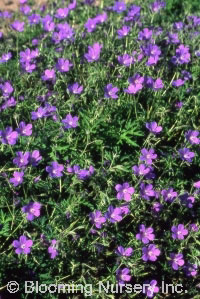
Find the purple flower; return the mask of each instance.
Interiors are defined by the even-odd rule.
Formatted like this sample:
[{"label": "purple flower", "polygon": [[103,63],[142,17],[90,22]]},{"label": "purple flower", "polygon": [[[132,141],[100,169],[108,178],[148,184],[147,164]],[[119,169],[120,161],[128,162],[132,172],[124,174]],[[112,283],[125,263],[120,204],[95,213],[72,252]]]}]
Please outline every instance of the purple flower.
[{"label": "purple flower", "polygon": [[119,207],[115,208],[112,205],[108,207],[108,213],[107,211],[105,215],[106,219],[107,219],[112,223],[118,222],[122,220],[122,211]]},{"label": "purple flower", "polygon": [[150,200],[150,197],[154,197],[156,194],[157,193],[153,190],[153,186],[152,184],[148,184],[146,185],[145,183],[141,183],[140,186],[140,196],[145,199],[148,200]]},{"label": "purple flower", "polygon": [[71,218],[71,214],[70,211],[67,211],[66,214],[65,214],[67,219],[70,219]]},{"label": "purple flower", "polygon": [[189,63],[190,61],[190,57],[189,48],[188,46],[184,46],[182,43],[176,50],[176,56],[173,56],[172,59],[172,63],[176,64],[180,64]]},{"label": "purple flower", "polygon": [[37,111],[35,112],[31,112],[31,116],[32,114],[31,119],[33,120],[37,120],[39,118],[43,118],[46,114],[46,109],[42,107],[39,107]]},{"label": "purple flower", "polygon": [[186,229],[185,228],[183,224],[179,224],[178,226],[172,226],[171,230],[172,232],[172,238],[175,239],[183,240],[184,238],[184,236],[188,235],[188,230]]},{"label": "purple flower", "polygon": [[119,90],[118,88],[113,86],[112,84],[108,84],[104,89],[104,97],[107,98],[117,99],[118,97],[118,95],[116,94]]},{"label": "purple flower", "polygon": [[154,121],[153,122],[147,123],[146,122],[146,127],[151,133],[156,134],[160,133],[162,131],[162,127],[161,126],[157,126],[159,125]]},{"label": "purple flower", "polygon": [[144,83],[147,88],[153,88],[154,84],[154,81],[152,77],[148,76],[144,76]]},{"label": "purple flower", "polygon": [[189,225],[190,230],[194,232],[197,232],[198,231],[198,227],[197,224],[193,223]]},{"label": "purple flower", "polygon": [[69,166],[67,168],[67,172],[72,173],[78,174],[80,170],[80,166],[78,165],[74,165],[73,167]]},{"label": "purple flower", "polygon": [[161,51],[159,47],[157,45],[153,44],[148,44],[147,46],[143,47],[142,48],[144,54],[149,57],[147,62],[146,65],[149,66],[157,64],[157,63],[159,59],[160,54],[161,56]]},{"label": "purple flower", "polygon": [[156,1],[150,4],[150,9],[151,7],[152,12],[158,12],[159,11],[166,6],[166,3],[164,2],[158,1]]},{"label": "purple flower", "polygon": [[130,31],[130,27],[128,26],[123,26],[121,29],[117,30],[119,40],[120,39],[124,37],[127,36]]},{"label": "purple flower", "polygon": [[125,21],[136,21],[138,20],[140,16],[140,12],[141,8],[140,6],[132,5],[129,10],[126,19],[125,17]]},{"label": "purple flower", "polygon": [[61,58],[59,59],[58,60],[58,61],[56,65],[56,67],[58,70],[59,71],[63,73],[64,72],[68,72],[73,65],[68,59],[64,60],[66,59]]},{"label": "purple flower", "polygon": [[163,205],[158,202],[154,202],[152,208],[151,209],[154,214],[156,214],[160,212],[162,210],[163,206]]},{"label": "purple flower", "polygon": [[179,87],[183,85],[184,85],[185,81],[181,79],[176,79],[178,80],[175,80],[172,82],[172,86],[175,87]]},{"label": "purple flower", "polygon": [[198,16],[192,15],[193,16],[188,16],[187,19],[190,24],[191,22],[193,26],[196,27],[200,25],[200,18]]},{"label": "purple flower", "polygon": [[39,56],[39,51],[38,49],[32,50],[31,51],[28,47],[25,51],[21,51],[20,54],[20,61],[21,63],[25,63],[26,64],[32,62],[30,61],[37,57]]},{"label": "purple flower", "polygon": [[81,94],[83,90],[83,86],[78,84],[79,83],[76,83],[69,85],[68,88],[69,91],[74,94]]},{"label": "purple flower", "polygon": [[199,131],[193,130],[195,131],[190,130],[186,132],[185,135],[186,138],[188,142],[193,145],[194,144],[199,144],[200,142],[200,140],[197,136],[199,135]]},{"label": "purple flower", "polygon": [[123,183],[123,185],[118,184],[115,186],[115,190],[118,192],[117,195],[117,199],[120,200],[124,199],[126,201],[131,201],[131,196],[134,192],[135,191],[133,187],[130,187],[128,183]]},{"label": "purple flower", "polygon": [[51,242],[51,244],[48,248],[48,253],[50,254],[50,258],[53,259],[58,255],[57,246],[58,243],[54,238]]},{"label": "purple flower", "polygon": [[176,44],[180,43],[180,41],[177,33],[168,33],[167,44]]},{"label": "purple flower", "polygon": [[193,186],[196,188],[200,188],[200,181],[198,181],[194,183]]},{"label": "purple flower", "polygon": [[155,235],[152,233],[154,232],[153,228],[150,227],[146,228],[144,224],[140,225],[139,229],[140,233],[136,234],[136,239],[141,241],[145,244],[147,244],[150,242],[148,241],[153,241],[155,239]]},{"label": "purple flower", "polygon": [[97,19],[95,18],[91,19],[93,18],[89,18],[87,22],[86,22],[84,26],[87,30],[88,34],[89,33],[93,32],[96,28],[97,23]]},{"label": "purple flower", "polygon": [[65,8],[61,8],[57,9],[55,16],[55,17],[59,19],[63,19],[66,18],[69,12],[69,10],[66,6]]},{"label": "purple flower", "polygon": [[185,70],[183,70],[182,72],[181,70],[181,74],[183,75],[185,81],[192,79],[192,77],[191,73]]},{"label": "purple flower", "polygon": [[151,39],[151,37],[153,33],[153,31],[148,29],[149,28],[144,28],[143,30],[139,32],[138,36],[138,40],[146,40],[144,41]]},{"label": "purple flower", "polygon": [[132,280],[131,279],[130,270],[127,268],[121,268],[116,271],[117,279],[119,283],[119,284],[124,285],[124,282]]},{"label": "purple flower", "polygon": [[40,156],[40,152],[38,150],[34,150],[31,154],[30,152],[29,161],[29,163],[33,166],[37,166],[39,162],[40,161],[42,160],[42,156]]},{"label": "purple flower", "polygon": [[[159,287],[157,286],[157,282],[156,280],[152,280],[149,282],[150,281],[145,281],[143,285],[145,285],[144,289],[143,292],[145,295],[146,293],[147,298],[153,298],[155,294],[159,292]],[[145,286],[148,284],[149,284],[149,286]]]},{"label": "purple flower", "polygon": [[[60,43],[61,41],[65,39],[65,36],[64,31],[61,31],[57,32],[53,32],[52,37],[52,41],[56,44]],[[61,49],[63,48],[58,48]]]},{"label": "purple flower", "polygon": [[[56,106],[52,106],[48,103],[46,101],[45,105],[44,110],[45,108],[45,117],[47,117],[55,115],[56,109],[57,109]],[[52,94],[50,91],[49,95],[46,96],[51,96]]]},{"label": "purple flower", "polygon": [[42,80],[45,81],[53,81],[51,82],[55,81],[56,78],[54,69],[50,70],[52,69],[48,69],[46,70],[45,70],[43,75],[42,76]]},{"label": "purple flower", "polygon": [[91,62],[99,60],[100,54],[101,48],[102,50],[102,45],[99,44],[99,43],[95,43],[91,46],[88,46],[88,54],[87,52],[84,56],[88,62]]},{"label": "purple flower", "polygon": [[17,254],[21,254],[21,253],[25,254],[29,254],[31,249],[29,248],[32,247],[33,243],[33,241],[32,240],[28,240],[25,235],[24,237],[23,235],[21,236],[20,237],[18,242],[18,240],[14,240],[12,244],[14,248],[15,247],[16,248],[15,253]]},{"label": "purple flower", "polygon": [[20,7],[20,12],[22,12],[22,14],[26,15],[30,14],[31,10],[31,7],[28,5],[24,5]]},{"label": "purple flower", "polygon": [[24,24],[26,23],[22,22],[19,22],[21,21],[17,20],[15,21],[11,24],[11,28],[16,31],[21,32],[25,31],[24,30]]},{"label": "purple flower", "polygon": [[34,178],[34,183],[36,183],[41,180],[41,176],[38,176]]},{"label": "purple flower", "polygon": [[115,252],[117,254],[120,256],[124,256],[128,257],[132,255],[133,251],[134,250],[130,247],[129,247],[125,249],[124,247],[120,246],[118,246]]},{"label": "purple flower", "polygon": [[23,182],[23,180],[24,172],[20,172],[16,171],[13,173],[13,178],[12,178],[9,180],[11,184],[12,183],[15,187],[19,185]]},{"label": "purple flower", "polygon": [[88,170],[86,169],[80,169],[80,166],[76,165],[72,166],[74,167],[69,166],[67,167],[67,171],[70,173],[75,173],[77,175],[78,179],[84,180],[90,177],[94,172],[94,167],[91,165]]},{"label": "purple flower", "polygon": [[[11,18],[13,14],[8,11],[3,11],[2,13],[2,17],[6,19],[9,18]],[[1,13],[0,12],[0,14],[1,14]]]},{"label": "purple flower", "polygon": [[183,29],[183,22],[176,22],[173,24],[173,28],[176,30],[180,30]]},{"label": "purple flower", "polygon": [[195,153],[190,151],[190,149],[186,148],[185,148],[178,150],[178,151],[182,160],[189,162],[192,162],[193,157],[194,159]]},{"label": "purple flower", "polygon": [[137,175],[144,176],[150,172],[150,168],[143,164],[138,165],[140,166],[136,166],[136,165],[132,167],[132,169],[135,175]]},{"label": "purple flower", "polygon": [[157,79],[153,82],[153,90],[157,91],[158,90],[163,88],[164,86],[164,85],[161,79],[159,78]]},{"label": "purple flower", "polygon": [[39,24],[41,19],[40,15],[38,14],[33,14],[29,16],[28,15],[28,20],[30,25],[32,26],[33,25]]},{"label": "purple flower", "polygon": [[37,39],[33,39],[32,41],[32,45],[35,46],[37,46],[39,44],[39,40]]},{"label": "purple flower", "polygon": [[74,117],[70,114],[67,114],[65,118],[65,119],[62,120],[62,122],[64,125],[64,129],[76,128],[78,126],[78,122],[77,124],[79,117],[75,116]]},{"label": "purple flower", "polygon": [[194,196],[191,196],[187,193],[185,193],[179,196],[180,201],[181,199],[182,204],[187,206],[188,208],[192,208],[195,201],[195,200]]},{"label": "purple flower", "polygon": [[129,83],[131,84],[127,87],[129,88],[124,90],[124,91],[130,94],[135,94],[140,90],[143,88],[144,77],[140,76],[139,74],[135,74],[133,77],[129,78]]},{"label": "purple flower", "polygon": [[129,205],[125,204],[119,207],[121,210],[122,215],[128,215],[126,214],[130,213]]},{"label": "purple flower", "polygon": [[28,73],[32,73],[36,68],[36,65],[35,64],[23,63],[22,62],[21,66],[24,71]]},{"label": "purple flower", "polygon": [[69,11],[70,10],[74,10],[76,8],[77,2],[78,1],[74,0],[71,2],[71,0],[68,6]]},{"label": "purple flower", "polygon": [[39,55],[39,51],[37,48],[34,50],[26,49],[26,51],[24,52],[20,52],[21,58],[21,60],[19,61],[24,62],[29,62],[34,59],[38,57]]},{"label": "purple flower", "polygon": [[57,28],[59,31],[60,32],[55,32],[52,34],[56,36],[53,39],[54,42],[57,43],[61,41],[66,39],[71,40],[72,40],[74,34],[75,34],[73,29],[70,27],[68,23],[62,23],[64,24],[60,23],[62,24],[57,24]]},{"label": "purple flower", "polygon": [[102,224],[106,222],[106,218],[103,216],[102,215],[101,211],[97,210],[89,214],[90,218],[90,220],[92,223],[93,224],[94,224],[96,228],[101,229],[102,225]]},{"label": "purple flower", "polygon": [[148,149],[143,148],[141,151],[142,156],[141,154],[140,159],[141,161],[145,161],[147,165],[151,165],[153,162],[151,161],[157,158],[157,154],[154,153],[154,149],[146,150]]},{"label": "purple flower", "polygon": [[0,130],[0,135],[2,144],[4,144],[15,145],[17,141],[18,137],[18,133],[15,131],[13,131],[12,127],[5,127],[7,128],[3,131]]},{"label": "purple flower", "polygon": [[20,121],[19,126],[16,130],[21,136],[28,136],[32,135],[32,124],[27,124],[27,126],[25,122],[21,122]]},{"label": "purple flower", "polygon": [[31,55],[32,59],[37,58],[39,55],[39,51],[36,47],[36,49],[31,51]]},{"label": "purple flower", "polygon": [[106,12],[103,12],[103,14],[97,15],[95,18],[97,24],[102,23],[106,21],[108,17]]},{"label": "purple flower", "polygon": [[11,52],[6,53],[2,54],[2,56],[0,60],[0,64],[3,63],[7,62],[8,61],[12,58],[12,56]]},{"label": "purple flower", "polygon": [[6,82],[0,86],[0,88],[2,92],[4,97],[8,97],[13,91],[14,90],[12,86],[9,82]]},{"label": "purple flower", "polygon": [[51,166],[47,166],[46,169],[46,171],[50,174],[48,175],[52,178],[57,178],[63,176],[63,175],[62,171],[64,170],[64,166],[61,164],[59,164],[55,161],[51,163]]},{"label": "purple flower", "polygon": [[131,56],[127,54],[123,54],[122,56],[118,56],[118,61],[120,64],[128,67],[129,66],[134,62],[134,58]]},{"label": "purple flower", "polygon": [[163,197],[166,202],[171,202],[169,203],[173,202],[174,198],[176,198],[178,194],[176,194],[178,193],[174,191],[173,188],[170,188],[166,190],[165,189],[161,191],[161,193]]},{"label": "purple flower", "polygon": [[89,170],[85,169],[81,169],[76,173],[78,178],[78,179],[83,180],[87,179],[88,178],[94,173],[94,169],[92,165],[91,167],[90,165]]},{"label": "purple flower", "polygon": [[146,64],[147,66],[156,65],[159,59],[159,56],[150,56],[148,59],[147,63]]},{"label": "purple flower", "polygon": [[179,268],[180,267],[184,265],[183,254],[179,253],[178,254],[172,253],[170,255],[171,261],[169,262],[172,267],[174,270],[178,270]]},{"label": "purple flower", "polygon": [[14,97],[10,97],[8,100],[4,100],[6,101],[2,104],[1,109],[4,110],[10,107],[12,107],[16,106],[16,99],[15,101]]},{"label": "purple flower", "polygon": [[161,252],[160,251],[154,244],[151,244],[147,247],[143,247],[142,250],[143,255],[142,256],[143,261],[156,261],[158,256],[159,256]]},{"label": "purple flower", "polygon": [[53,18],[49,15],[47,15],[42,19],[43,29],[48,32],[54,31],[55,25],[54,21],[53,23]]},{"label": "purple flower", "polygon": [[31,221],[35,219],[35,218],[40,216],[40,212],[41,204],[37,202],[30,202],[29,204],[24,206],[23,208],[22,206],[22,212],[26,213],[27,215],[27,220]]},{"label": "purple flower", "polygon": [[22,168],[28,165],[29,161],[30,152],[29,154],[29,152],[25,152],[23,155],[23,152],[20,151],[16,153],[17,155],[17,157],[13,159],[13,163],[20,168]]},{"label": "purple flower", "polygon": [[198,57],[200,57],[200,50],[196,50],[198,51],[195,51],[195,55]]},{"label": "purple flower", "polygon": [[183,268],[184,272],[185,272],[186,276],[191,277],[193,277],[197,275],[197,271],[198,267],[196,264],[192,264],[188,262]]},{"label": "purple flower", "polygon": [[112,6],[113,11],[118,12],[116,13],[120,13],[126,10],[126,5],[124,1],[116,1],[113,7]]}]

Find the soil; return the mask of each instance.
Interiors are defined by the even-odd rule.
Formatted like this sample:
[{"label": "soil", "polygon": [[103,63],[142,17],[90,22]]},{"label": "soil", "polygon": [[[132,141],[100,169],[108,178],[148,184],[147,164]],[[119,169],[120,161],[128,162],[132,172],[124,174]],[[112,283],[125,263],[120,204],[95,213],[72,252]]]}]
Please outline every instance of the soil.
[{"label": "soil", "polygon": [[[19,0],[0,0],[0,11],[17,11],[19,8]],[[42,0],[36,0],[35,3],[36,4],[35,7],[39,7],[46,3],[48,1]]]},{"label": "soil", "polygon": [[[15,11],[19,9],[19,0],[0,0],[0,11],[4,11],[6,10],[11,11]],[[47,0],[35,0],[36,5],[35,6],[39,7],[47,2]],[[96,6],[100,5],[101,1],[102,0],[96,0],[95,3]],[[125,0],[126,3],[130,2],[130,0]]]},{"label": "soil", "polygon": [[19,1],[17,0],[0,0],[0,10],[3,11],[7,10],[9,11],[13,11],[17,10],[19,5]]}]

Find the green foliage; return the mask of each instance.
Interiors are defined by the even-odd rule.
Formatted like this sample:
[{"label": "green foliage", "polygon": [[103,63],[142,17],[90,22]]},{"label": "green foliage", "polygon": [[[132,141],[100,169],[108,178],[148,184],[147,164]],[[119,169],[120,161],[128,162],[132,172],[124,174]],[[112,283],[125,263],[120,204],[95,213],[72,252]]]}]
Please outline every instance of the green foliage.
[{"label": "green foliage", "polygon": [[[68,21],[76,29],[76,38],[72,43],[64,42],[62,52],[55,51],[60,45],[52,44],[50,32],[41,38],[38,48],[40,54],[35,72],[29,74],[22,72],[19,63],[19,52],[27,48],[33,48],[31,40],[43,34],[42,24],[27,27],[23,33],[9,32],[0,45],[0,55],[12,51],[13,58],[5,64],[0,64],[0,77],[4,80],[10,80],[13,86],[17,105],[1,111],[0,130],[10,126],[17,129],[19,122],[33,123],[33,134],[29,137],[21,137],[15,146],[0,144],[0,291],[6,296],[5,286],[7,282],[17,280],[20,284],[21,298],[29,298],[24,293],[24,281],[28,280],[46,284],[59,283],[91,283],[96,286],[99,281],[109,281],[116,284],[116,270],[120,267],[130,267],[134,283],[142,283],[147,279],[156,279],[175,283],[180,282],[188,291],[187,295],[194,299],[198,292],[198,278],[188,278],[180,271],[173,271],[168,262],[171,252],[183,252],[185,259],[200,265],[199,232],[190,232],[189,236],[180,242],[171,238],[171,226],[182,222],[187,227],[193,222],[198,224],[200,215],[199,194],[195,194],[195,209],[189,209],[177,198],[171,205],[160,196],[149,201],[140,198],[140,184],[143,179],[133,174],[132,165],[138,165],[142,148],[154,148],[159,157],[153,166],[156,173],[156,180],[149,179],[145,182],[154,184],[154,189],[158,191],[172,187],[181,195],[186,191],[194,194],[193,182],[199,180],[199,146],[193,147],[186,143],[184,135],[189,129],[200,130],[199,110],[200,104],[200,90],[199,86],[200,60],[194,53],[199,48],[199,38],[180,34],[181,43],[191,48],[191,63],[185,66],[186,70],[191,72],[193,78],[178,89],[171,87],[171,80],[180,78],[182,67],[173,68],[169,61],[175,53],[176,45],[162,46],[165,35],[171,28],[173,22],[182,21],[187,22],[187,16],[200,11],[199,1],[167,0],[166,9],[155,15],[151,14],[148,7],[151,1],[133,1],[129,5],[142,5],[142,21],[145,28],[162,26],[164,30],[162,34],[156,37],[156,43],[163,48],[163,56],[156,67],[147,67],[144,60],[127,68],[117,63],[117,56],[135,51],[139,53],[140,49],[137,39],[140,28],[137,24],[133,26],[130,35],[120,41],[116,36],[116,31],[122,26],[124,15],[108,11],[109,19],[92,33],[87,33],[82,37],[85,22],[102,11],[100,7],[79,4],[76,10],[71,12]],[[105,213],[109,205],[117,206],[122,203],[116,199],[115,185],[127,182],[136,189],[130,204],[130,214],[126,215],[120,223],[106,225],[94,235],[90,231],[92,226],[88,214],[98,209]],[[50,117],[33,121],[30,114],[41,105],[37,96],[44,96],[48,91],[48,85],[40,79],[44,69],[53,68],[59,57],[69,59],[75,67],[66,74],[56,73],[56,83],[49,88],[54,92],[48,99],[48,103],[57,107],[57,122]],[[156,263],[146,263],[141,260],[143,244],[135,239],[140,224],[153,227],[156,235],[155,242],[163,253]],[[20,171],[13,163],[17,151],[30,152],[38,148],[43,158],[37,167],[27,166],[23,184],[16,188],[8,182],[14,171]],[[162,79],[165,87],[157,92],[146,88],[136,95],[128,95],[122,91],[128,86],[128,79],[136,73]],[[18,240],[22,234],[33,240],[33,246],[29,255],[17,255],[12,245],[13,240]],[[98,41],[104,45],[98,62],[91,63],[82,61],[83,56],[89,46]],[[41,202],[41,216],[29,222],[21,209],[31,201]],[[96,172],[86,181],[78,179],[76,175],[67,172],[68,164],[88,169],[92,164]],[[50,179],[45,169],[53,160],[65,165],[64,176],[58,179]],[[79,126],[73,130],[63,130],[61,120],[69,113],[79,116]],[[188,146],[196,153],[192,164],[180,160],[177,150]],[[120,89],[119,98],[115,100],[104,98],[104,88],[109,82]],[[133,248],[134,254],[129,258],[117,259],[115,252],[118,245]],[[158,136],[151,135],[145,127],[145,122],[155,121],[164,128]],[[67,90],[67,86],[75,81],[83,85],[84,89],[81,95],[71,95]],[[58,242],[58,256],[54,259],[50,259],[48,251],[49,242],[55,238]],[[152,212],[152,204],[159,200],[163,205],[163,209],[157,217]],[[45,14],[50,14],[62,5],[62,0],[47,7]],[[66,295],[70,298],[83,298],[81,293],[74,295]],[[94,289],[94,298],[105,298]],[[177,101],[182,101],[184,106],[180,109],[176,108]],[[144,298],[143,295],[130,294],[130,298]],[[59,298],[51,294],[45,294],[45,298]],[[106,6],[113,5],[113,1],[103,1]],[[35,298],[44,298],[43,294],[37,294]],[[47,242],[42,241],[41,235],[46,236]],[[155,298],[164,298],[161,293]],[[20,101],[20,96],[24,96],[24,100]],[[19,19],[26,20],[25,15]],[[120,298],[126,298],[123,293]],[[7,27],[5,19],[3,25]],[[109,294],[106,298],[113,298]],[[1,96],[0,103],[4,102]]]}]

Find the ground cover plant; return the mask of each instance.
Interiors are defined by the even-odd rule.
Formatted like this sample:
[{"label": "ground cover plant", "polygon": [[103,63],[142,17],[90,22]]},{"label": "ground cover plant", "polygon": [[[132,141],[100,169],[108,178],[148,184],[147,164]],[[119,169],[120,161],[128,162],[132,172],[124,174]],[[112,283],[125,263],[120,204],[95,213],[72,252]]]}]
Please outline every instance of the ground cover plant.
[{"label": "ground cover plant", "polygon": [[[192,298],[199,298],[200,284],[198,275],[200,262],[199,220],[200,212],[199,198],[200,182],[200,132],[200,90],[199,86],[200,64],[200,9],[197,2],[189,1],[154,2],[150,1],[105,1],[95,2],[91,0],[51,2],[35,12],[32,2],[20,0],[20,11],[15,13],[1,11],[0,54],[0,266],[0,290],[2,298],[66,298],[60,289],[46,290],[44,285],[37,291],[35,285],[66,284],[70,287],[81,285],[74,291],[69,288],[67,298]],[[179,285],[178,292],[172,293],[173,288],[163,289],[163,284]],[[16,285],[6,286],[9,281],[16,281],[19,285],[19,291],[14,293]],[[25,281],[32,281],[32,287],[26,294]],[[143,288],[133,288],[137,285],[150,284]],[[99,292],[99,282],[105,285]],[[92,292],[88,291],[92,284]],[[87,285],[87,289],[80,288]]]}]

